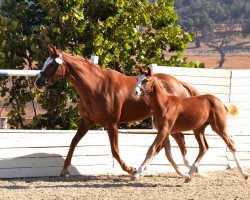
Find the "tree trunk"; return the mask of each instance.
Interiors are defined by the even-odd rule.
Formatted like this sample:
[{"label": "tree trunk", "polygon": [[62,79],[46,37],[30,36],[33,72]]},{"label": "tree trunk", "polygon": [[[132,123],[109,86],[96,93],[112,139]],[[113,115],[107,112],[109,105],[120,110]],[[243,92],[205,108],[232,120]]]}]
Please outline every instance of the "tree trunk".
[{"label": "tree trunk", "polygon": [[220,54],[221,57],[220,60],[219,64],[216,68],[222,69],[223,67],[223,65],[226,59],[225,58],[226,55],[224,51],[220,48],[218,48],[218,50]]},{"label": "tree trunk", "polygon": [[195,48],[197,48],[201,47],[201,37],[200,36],[196,36],[195,39]]}]

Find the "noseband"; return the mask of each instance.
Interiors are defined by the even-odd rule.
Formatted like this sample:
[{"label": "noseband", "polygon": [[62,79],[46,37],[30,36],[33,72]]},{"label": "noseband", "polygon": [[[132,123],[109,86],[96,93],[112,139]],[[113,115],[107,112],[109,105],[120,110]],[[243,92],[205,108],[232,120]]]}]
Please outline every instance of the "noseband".
[{"label": "noseband", "polygon": [[52,76],[56,75],[64,77],[63,76],[63,71],[62,74],[56,74],[56,72],[58,68],[59,67],[63,68],[62,67],[62,64],[57,63],[55,60],[52,61],[56,63],[53,63],[54,65],[57,64],[58,66],[54,67],[53,71],[49,74],[47,72],[43,71],[40,72],[41,76],[43,76],[45,80],[45,84],[47,84],[51,82]]}]

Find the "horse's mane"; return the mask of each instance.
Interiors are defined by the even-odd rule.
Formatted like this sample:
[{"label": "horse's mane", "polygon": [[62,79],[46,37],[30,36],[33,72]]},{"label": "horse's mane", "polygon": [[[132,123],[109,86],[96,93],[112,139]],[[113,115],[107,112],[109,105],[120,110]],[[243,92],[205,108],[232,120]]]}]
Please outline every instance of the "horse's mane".
[{"label": "horse's mane", "polygon": [[80,55],[74,53],[70,53],[64,52],[64,54],[68,55],[75,58],[76,59],[77,59],[81,62],[86,62],[90,63],[94,66],[98,68],[102,69],[100,66],[89,59],[87,59],[87,58]]}]

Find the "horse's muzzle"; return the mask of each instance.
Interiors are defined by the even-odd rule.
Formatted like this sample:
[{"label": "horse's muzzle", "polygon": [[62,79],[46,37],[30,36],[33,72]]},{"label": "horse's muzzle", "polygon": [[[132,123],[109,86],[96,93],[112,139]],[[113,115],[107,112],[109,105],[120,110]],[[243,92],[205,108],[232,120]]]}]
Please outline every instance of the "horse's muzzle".
[{"label": "horse's muzzle", "polygon": [[40,90],[47,85],[45,80],[40,78],[38,78],[36,79],[34,84],[37,89]]}]

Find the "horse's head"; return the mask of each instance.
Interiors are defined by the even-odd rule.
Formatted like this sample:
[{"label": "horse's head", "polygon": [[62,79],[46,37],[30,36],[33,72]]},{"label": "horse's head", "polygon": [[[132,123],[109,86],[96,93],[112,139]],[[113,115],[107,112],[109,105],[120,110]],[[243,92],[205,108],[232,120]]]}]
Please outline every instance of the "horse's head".
[{"label": "horse's head", "polygon": [[48,85],[60,79],[65,76],[66,72],[66,69],[64,65],[63,67],[63,60],[61,51],[57,50],[54,46],[50,45],[49,47],[50,57],[46,60],[40,73],[35,81],[35,86],[39,89]]},{"label": "horse's head", "polygon": [[144,96],[150,93],[152,89],[154,82],[152,73],[150,68],[148,66],[148,70],[146,71],[144,71],[141,67],[140,70],[141,75],[142,76],[138,77],[136,87],[135,86],[134,93],[138,96],[136,97]]}]

